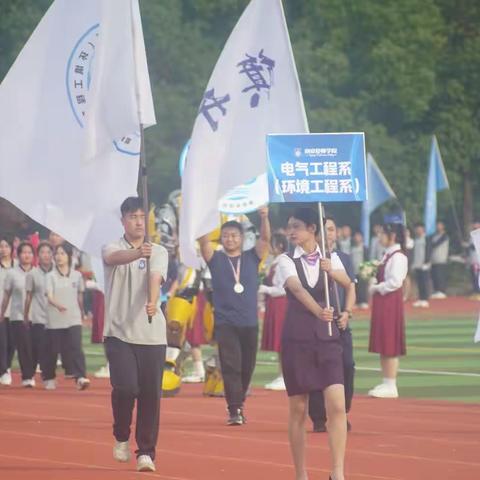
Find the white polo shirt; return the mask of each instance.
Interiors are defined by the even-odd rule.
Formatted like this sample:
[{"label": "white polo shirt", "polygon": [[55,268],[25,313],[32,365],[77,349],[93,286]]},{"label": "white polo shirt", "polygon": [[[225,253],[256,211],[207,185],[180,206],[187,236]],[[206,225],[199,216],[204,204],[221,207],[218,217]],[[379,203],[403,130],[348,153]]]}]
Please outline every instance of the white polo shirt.
[{"label": "white polo shirt", "polygon": [[[105,319],[104,336],[117,338],[128,343],[143,345],[166,345],[166,320],[160,308],[149,324],[145,307],[147,302],[147,286],[146,259],[142,258],[125,265],[109,265],[105,263],[105,257],[117,251],[134,249],[132,245],[123,238],[118,241],[111,243],[103,248],[102,255],[104,262],[105,284]],[[164,280],[167,276],[168,264],[168,251],[160,245],[153,244],[150,265],[151,272],[159,273]]]},{"label": "white polo shirt", "polygon": [[[3,267],[0,263],[0,309],[3,302],[5,282],[7,275],[11,268],[9,268]],[[6,318],[10,318],[11,305],[11,301],[10,301],[5,312],[5,316]]]},{"label": "white polo shirt", "polygon": [[[315,265],[311,265],[302,257],[305,255],[305,251],[298,245],[295,249],[293,256],[296,259],[301,258],[303,268],[308,284],[312,289],[317,284],[320,274],[319,261],[317,261]],[[298,275],[294,261],[286,254],[282,254],[278,262],[279,277],[278,282],[285,285],[287,279],[293,276],[298,278]],[[345,270],[343,264],[337,254],[334,251],[331,256],[332,270]],[[319,253],[319,259],[323,258],[322,257],[321,251],[318,245],[317,246],[315,252]]]},{"label": "white polo shirt", "polygon": [[83,278],[80,272],[71,269],[67,275],[63,275],[56,267],[47,275],[46,284],[47,295],[51,295],[57,303],[66,308],[66,312],[60,312],[54,305],[48,304],[47,310],[48,314],[47,329],[63,329],[82,324],[82,313],[78,301],[78,294],[84,292],[85,288]]},{"label": "white polo shirt", "polygon": [[4,282],[4,291],[11,291],[10,306],[10,321],[24,321],[24,311],[26,292],[25,288],[26,278],[29,272],[24,270],[20,265],[18,265],[6,271],[8,272]]},{"label": "white polo shirt", "polygon": [[46,271],[39,267],[35,267],[30,271],[26,277],[26,293],[32,292],[32,299],[30,315],[32,323],[46,325],[48,317],[47,309],[48,305],[47,292],[46,288],[47,284],[46,280],[48,275],[53,269]]}]

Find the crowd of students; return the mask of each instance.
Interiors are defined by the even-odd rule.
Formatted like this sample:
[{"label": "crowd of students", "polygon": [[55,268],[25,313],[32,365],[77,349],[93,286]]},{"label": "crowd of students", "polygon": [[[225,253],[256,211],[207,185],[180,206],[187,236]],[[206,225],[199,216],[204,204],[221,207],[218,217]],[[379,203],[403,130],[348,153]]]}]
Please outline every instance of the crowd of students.
[{"label": "crowd of students", "polygon": [[[332,216],[324,218],[326,252],[320,248],[318,210],[298,207],[289,217],[287,225],[272,235],[267,208],[260,209],[260,233],[256,242],[246,248],[245,230],[240,222],[230,220],[221,226],[218,246],[209,235],[199,238],[199,251],[205,263],[203,271],[191,276],[186,268],[171,268],[175,263],[164,247],[144,243],[145,214],[141,199],[129,198],[121,206],[125,236],[105,247],[102,254],[105,272],[105,328],[101,335],[109,363],[114,423],[114,457],[121,462],[130,460],[129,439],[133,408],[137,402],[137,457],[139,470],[153,471],[158,427],[160,396],[167,341],[165,316],[159,305],[162,299],[161,288],[170,295],[198,288],[201,278],[208,287],[199,311],[212,304],[215,321],[213,336],[218,348],[228,413],[226,425],[241,426],[247,422],[245,405],[256,361],[259,335],[261,348],[279,354],[280,375],[267,388],[287,391],[289,398],[289,436],[297,477],[305,479],[305,422],[309,415],[317,432],[328,432],[332,457],[332,479],[342,480],[347,431],[352,428],[347,416],[352,404],[355,367],[350,322],[355,304],[363,309],[371,298],[372,310],[369,351],[379,355],[383,381],[368,392],[371,397],[394,398],[399,396],[396,382],[400,357],[406,354],[403,288],[410,268],[416,278],[421,302],[427,302],[430,270],[436,298],[444,298],[449,242],[443,223],[439,222],[435,236],[428,240],[422,225],[416,225],[414,240],[400,223],[375,226],[375,234],[367,252],[361,233],[344,226],[339,228]],[[0,383],[7,386],[12,382],[10,370],[13,354],[17,351],[24,387],[35,387],[35,373],[39,371],[46,389],[56,389],[55,379],[59,354],[67,376],[74,378],[80,391],[89,386],[82,346],[82,326],[85,284],[81,273],[74,268],[74,252],[69,244],[53,234],[35,247],[25,240],[15,247],[7,237],[0,237]],[[187,336],[194,348],[195,372],[185,381],[203,381],[205,373],[201,359],[199,315]],[[374,278],[362,278],[361,267],[369,257],[380,262]],[[146,299],[146,258],[151,264],[151,300]],[[264,299],[265,313],[261,332],[258,312],[259,296]],[[262,282],[261,271],[267,272]]]},{"label": "crowd of students", "polygon": [[85,390],[91,383],[87,377],[85,358],[82,347],[82,322],[84,315],[83,295],[85,288],[82,274],[74,268],[74,252],[72,246],[65,242],[59,236],[52,233],[47,241],[41,241],[35,248],[30,241],[20,241],[15,249],[13,240],[6,236],[0,236],[0,385],[8,386],[12,384],[11,367],[13,358],[16,350],[21,371],[22,387],[33,388],[37,371],[45,388],[50,391],[56,388],[56,377],[57,361],[60,355],[66,376],[74,379],[79,390]]}]

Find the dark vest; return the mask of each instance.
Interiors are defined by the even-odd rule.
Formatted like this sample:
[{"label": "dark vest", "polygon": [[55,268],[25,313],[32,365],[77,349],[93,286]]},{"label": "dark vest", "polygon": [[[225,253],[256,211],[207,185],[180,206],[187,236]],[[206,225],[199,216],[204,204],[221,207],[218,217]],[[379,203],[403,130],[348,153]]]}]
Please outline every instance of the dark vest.
[{"label": "dark vest", "polygon": [[[288,307],[283,330],[283,340],[287,341],[314,342],[319,340],[326,341],[336,341],[339,337],[339,330],[335,322],[332,322],[332,337],[328,333],[328,323],[316,318],[287,288],[286,291],[288,299]],[[294,261],[299,279],[302,285],[321,307],[325,308],[325,285],[323,272],[320,273],[317,283],[313,288],[309,286],[303,267],[301,258],[294,258],[290,255],[288,256]]]}]

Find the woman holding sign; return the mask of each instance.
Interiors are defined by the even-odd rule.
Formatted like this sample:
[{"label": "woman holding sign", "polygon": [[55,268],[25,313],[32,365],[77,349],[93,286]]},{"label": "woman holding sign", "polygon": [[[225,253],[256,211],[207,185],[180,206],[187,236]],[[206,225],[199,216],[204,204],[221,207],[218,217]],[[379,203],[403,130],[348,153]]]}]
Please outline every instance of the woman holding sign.
[{"label": "woman holding sign", "polygon": [[379,353],[383,377],[383,382],[368,392],[369,396],[380,398],[398,398],[398,392],[396,383],[399,361],[399,356],[406,355],[403,291],[402,287],[408,272],[408,260],[405,254],[405,230],[402,224],[386,224],[383,228],[380,238],[380,242],[386,250],[382,261],[377,272],[377,283],[370,287],[370,292],[373,296],[369,351],[373,353]]},{"label": "woman holding sign", "polygon": [[330,277],[342,286],[348,288],[351,283],[338,256],[332,255],[331,259],[323,259],[316,238],[319,228],[318,212],[308,208],[297,208],[289,220],[287,229],[290,241],[296,246],[294,254],[283,254],[278,264],[283,279],[289,302],[282,337],[282,368],[289,400],[289,439],[295,467],[297,480],[307,480],[305,461],[305,423],[308,412],[308,395],[312,392],[323,391],[327,413],[329,440],[332,458],[332,480],[344,480],[344,461],[347,432],[347,423],[345,406],[342,351],[338,327],[333,321],[333,310],[325,308],[326,288],[322,271],[327,271]]}]

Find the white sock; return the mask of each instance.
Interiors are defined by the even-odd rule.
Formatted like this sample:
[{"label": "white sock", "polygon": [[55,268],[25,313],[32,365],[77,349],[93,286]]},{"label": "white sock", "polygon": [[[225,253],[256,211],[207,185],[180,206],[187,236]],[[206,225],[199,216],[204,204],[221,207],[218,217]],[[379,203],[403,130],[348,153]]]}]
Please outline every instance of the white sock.
[{"label": "white sock", "polygon": [[391,387],[396,387],[396,379],[394,378],[383,378],[383,383],[388,386]]},{"label": "white sock", "polygon": [[203,363],[203,361],[199,360],[201,361],[195,361],[194,364],[194,370],[197,375],[201,377],[204,377],[205,375],[205,371]]}]

